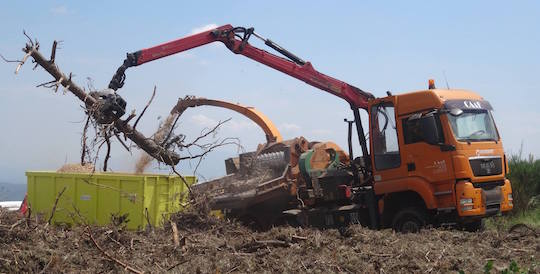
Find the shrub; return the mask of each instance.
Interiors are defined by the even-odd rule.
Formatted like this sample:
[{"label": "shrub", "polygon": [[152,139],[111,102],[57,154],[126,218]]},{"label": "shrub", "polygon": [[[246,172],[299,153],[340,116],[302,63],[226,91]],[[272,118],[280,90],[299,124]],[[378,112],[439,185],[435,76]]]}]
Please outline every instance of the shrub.
[{"label": "shrub", "polygon": [[509,163],[510,172],[508,176],[511,181],[513,193],[514,213],[520,213],[538,204],[534,205],[533,199],[539,199],[534,197],[540,196],[540,159],[535,160],[533,155],[529,155],[528,157],[523,157],[521,152],[521,153],[510,156],[508,163]]}]

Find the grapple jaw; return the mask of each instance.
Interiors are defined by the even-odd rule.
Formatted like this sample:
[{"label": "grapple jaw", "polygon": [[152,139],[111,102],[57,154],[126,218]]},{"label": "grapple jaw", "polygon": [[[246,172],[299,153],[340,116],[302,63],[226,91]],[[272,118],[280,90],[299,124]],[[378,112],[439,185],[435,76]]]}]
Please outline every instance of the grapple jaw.
[{"label": "grapple jaw", "polygon": [[124,115],[127,103],[121,96],[117,94],[111,89],[106,89],[101,91],[90,92],[90,96],[94,97],[98,101],[94,110],[92,114],[98,123],[103,124],[108,124],[112,123],[117,120]]}]

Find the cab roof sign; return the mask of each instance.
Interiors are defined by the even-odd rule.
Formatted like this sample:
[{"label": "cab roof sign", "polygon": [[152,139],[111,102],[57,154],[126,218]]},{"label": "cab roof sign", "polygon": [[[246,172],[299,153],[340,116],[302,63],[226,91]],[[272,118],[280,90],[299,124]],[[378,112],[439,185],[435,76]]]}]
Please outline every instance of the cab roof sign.
[{"label": "cab roof sign", "polygon": [[456,108],[464,110],[491,110],[493,109],[489,102],[484,100],[446,100],[444,104],[446,109],[451,109]]}]

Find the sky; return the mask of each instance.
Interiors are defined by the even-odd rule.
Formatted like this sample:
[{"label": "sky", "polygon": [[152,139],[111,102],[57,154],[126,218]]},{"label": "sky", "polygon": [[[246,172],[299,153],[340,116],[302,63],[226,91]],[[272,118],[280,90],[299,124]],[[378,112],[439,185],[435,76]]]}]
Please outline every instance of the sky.
[{"label": "sky", "polygon": [[[77,83],[86,87],[89,82],[97,89],[105,88],[127,53],[182,37],[213,26],[228,24],[255,28],[256,32],[271,39],[313,65],[317,70],[383,97],[388,90],[395,94],[426,89],[430,77],[441,87],[462,88],[477,92],[493,104],[495,118],[507,154],[524,153],[540,157],[540,85],[539,81],[540,63],[540,4],[536,1],[281,1],[125,1],[3,1],[0,29],[0,54],[9,59],[22,59],[21,49],[26,42],[23,30],[40,42],[42,52],[48,56],[53,40],[62,40],[61,47],[57,52],[56,62],[65,73],[73,72]],[[127,82],[119,93],[128,103],[127,110],[140,112],[151,95],[153,87],[157,87],[156,97],[137,128],[148,135],[152,134],[179,97],[190,95],[229,101],[255,107],[272,119],[286,140],[302,135],[309,140],[333,141],[346,149],[347,127],[342,118],[352,119],[352,113],[345,101],[244,57],[232,54],[221,44],[213,44],[127,70]],[[52,80],[42,69],[32,70],[32,64],[27,64],[15,75],[16,63],[0,63],[0,182],[25,183],[25,170],[55,170],[64,164],[80,161],[81,134],[85,117],[79,102],[72,94],[35,87],[40,83]],[[208,107],[186,110],[176,130],[193,139],[205,128],[231,117],[214,138],[238,137],[247,152],[264,141],[264,133],[246,118],[230,111]],[[223,147],[209,155],[197,170],[196,175],[208,179],[223,175],[225,171],[223,160],[238,154],[238,147]],[[115,171],[132,171],[141,151],[126,152],[115,142],[109,166]],[[185,174],[194,173],[194,163],[182,162],[178,168]],[[253,45],[267,49],[260,41],[250,40]],[[148,172],[168,172],[155,166]]]}]

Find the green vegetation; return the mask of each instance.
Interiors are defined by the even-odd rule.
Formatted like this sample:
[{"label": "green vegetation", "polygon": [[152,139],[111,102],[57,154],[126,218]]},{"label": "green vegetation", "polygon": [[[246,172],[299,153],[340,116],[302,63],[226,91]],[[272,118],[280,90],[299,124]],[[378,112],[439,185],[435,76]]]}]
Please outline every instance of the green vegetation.
[{"label": "green vegetation", "polygon": [[[504,269],[500,271],[499,272],[499,273],[504,274],[511,274],[515,273],[522,274],[533,273],[532,270],[528,270],[521,269],[515,261],[511,261],[509,265]],[[491,274],[494,267],[494,265],[492,259],[485,264],[484,269],[484,273],[487,274]]]},{"label": "green vegetation", "polygon": [[508,159],[508,163],[510,171],[508,176],[511,181],[513,193],[513,200],[514,208],[508,216],[491,218],[485,221],[488,227],[493,227],[507,229],[513,225],[520,223],[535,227],[540,227],[540,159],[534,159],[533,154],[523,158],[521,151],[519,154],[513,155]]},{"label": "green vegetation", "polygon": [[508,159],[510,171],[508,178],[511,180],[514,200],[514,214],[519,214],[531,209],[538,208],[540,196],[540,159],[535,160],[533,155],[529,155],[527,158],[523,157],[521,151],[518,155],[513,155]]},{"label": "green vegetation", "polygon": [[507,230],[511,227],[516,224],[525,224],[529,226],[534,227],[540,228],[540,207],[538,207],[533,209],[527,210],[520,212],[514,213],[510,215],[499,217],[494,217],[486,219],[486,226],[488,227],[500,229]]}]

